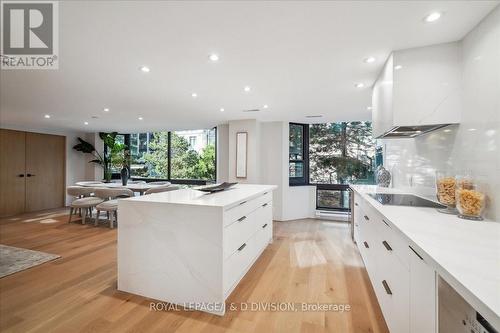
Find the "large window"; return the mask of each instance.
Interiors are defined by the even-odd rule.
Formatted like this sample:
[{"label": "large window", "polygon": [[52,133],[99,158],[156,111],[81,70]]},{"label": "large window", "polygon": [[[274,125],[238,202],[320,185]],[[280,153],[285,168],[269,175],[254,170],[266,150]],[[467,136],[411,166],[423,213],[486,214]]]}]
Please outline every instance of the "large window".
[{"label": "large window", "polygon": [[375,168],[381,160],[381,152],[376,150],[370,122],[341,122],[337,123],[314,124],[310,125],[290,123],[290,185],[316,185],[317,209],[324,209],[349,210],[349,202],[348,183],[373,183]]},{"label": "large window", "polygon": [[304,185],[308,183],[308,125],[291,123],[289,129],[289,181],[290,185]]},{"label": "large window", "polygon": [[216,128],[209,130],[195,130],[171,132],[166,131],[128,134],[122,135],[130,151],[130,173],[132,178],[178,181],[182,183],[202,183],[216,180]]}]

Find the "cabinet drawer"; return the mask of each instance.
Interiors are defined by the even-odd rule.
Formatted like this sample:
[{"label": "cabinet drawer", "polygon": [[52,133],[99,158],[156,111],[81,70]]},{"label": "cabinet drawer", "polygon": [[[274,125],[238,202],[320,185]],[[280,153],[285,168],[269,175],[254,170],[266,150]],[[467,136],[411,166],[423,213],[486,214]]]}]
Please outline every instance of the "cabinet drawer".
[{"label": "cabinet drawer", "polygon": [[224,262],[224,293],[226,294],[231,288],[235,284],[240,280],[254,260],[259,250],[258,243],[259,245],[259,237],[262,233],[257,232],[249,239],[240,245],[236,251]]},{"label": "cabinet drawer", "polygon": [[378,280],[375,284],[375,288],[378,289],[377,295],[384,317],[389,328],[390,332],[394,332],[409,333],[410,317],[409,309],[410,303],[409,276],[409,272],[406,267],[399,262],[394,256],[388,261],[378,262],[379,273]]},{"label": "cabinet drawer", "polygon": [[379,241],[384,249],[381,253],[390,256],[397,256],[401,263],[408,268],[409,267],[408,244],[401,234],[395,230],[394,231],[392,226],[388,223],[384,216],[379,213],[375,208],[368,204],[363,207],[365,213],[369,218],[374,228],[373,232],[377,235]]},{"label": "cabinet drawer", "polygon": [[224,233],[223,237],[224,241],[224,258],[228,258],[232,254],[247,240],[256,232],[259,227],[257,223],[260,218],[262,208],[258,208],[248,214],[241,217],[235,222],[231,224],[224,228]]},{"label": "cabinet drawer", "polygon": [[247,215],[254,210],[266,203],[272,201],[272,191],[264,193],[257,197],[250,200],[240,202],[238,205],[229,209],[224,212],[224,226],[227,226],[235,222],[242,217]]}]

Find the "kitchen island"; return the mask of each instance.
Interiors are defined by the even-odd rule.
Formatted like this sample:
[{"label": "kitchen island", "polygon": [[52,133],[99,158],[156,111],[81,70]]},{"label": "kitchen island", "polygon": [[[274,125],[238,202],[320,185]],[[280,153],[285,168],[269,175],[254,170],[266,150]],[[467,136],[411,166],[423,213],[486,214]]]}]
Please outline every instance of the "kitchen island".
[{"label": "kitchen island", "polygon": [[225,300],[272,240],[272,191],[277,187],[273,185],[261,185],[239,184],[230,189],[211,194],[191,189],[184,189],[119,200],[118,207],[119,224],[118,233],[118,289],[124,291],[177,305],[183,307],[221,315],[225,314]]}]

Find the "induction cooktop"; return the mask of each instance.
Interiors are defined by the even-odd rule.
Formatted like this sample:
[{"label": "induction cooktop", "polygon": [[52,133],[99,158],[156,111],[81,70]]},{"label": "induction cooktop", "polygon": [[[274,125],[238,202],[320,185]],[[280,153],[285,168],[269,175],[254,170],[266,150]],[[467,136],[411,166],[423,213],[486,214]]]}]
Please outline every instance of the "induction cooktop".
[{"label": "induction cooktop", "polygon": [[397,194],[375,193],[367,194],[379,202],[384,205],[408,206],[419,207],[446,208],[446,206],[440,204],[414,195],[408,194]]}]

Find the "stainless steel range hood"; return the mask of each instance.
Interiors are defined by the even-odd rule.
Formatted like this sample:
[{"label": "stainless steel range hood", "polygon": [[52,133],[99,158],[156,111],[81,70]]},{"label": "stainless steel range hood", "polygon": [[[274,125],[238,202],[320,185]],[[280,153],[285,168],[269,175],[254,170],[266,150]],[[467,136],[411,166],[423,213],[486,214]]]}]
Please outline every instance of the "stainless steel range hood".
[{"label": "stainless steel range hood", "polygon": [[451,124],[440,124],[436,125],[431,125],[409,126],[394,126],[388,131],[377,137],[377,139],[386,138],[384,139],[393,138],[414,138],[429,132],[430,132],[447,126]]}]

